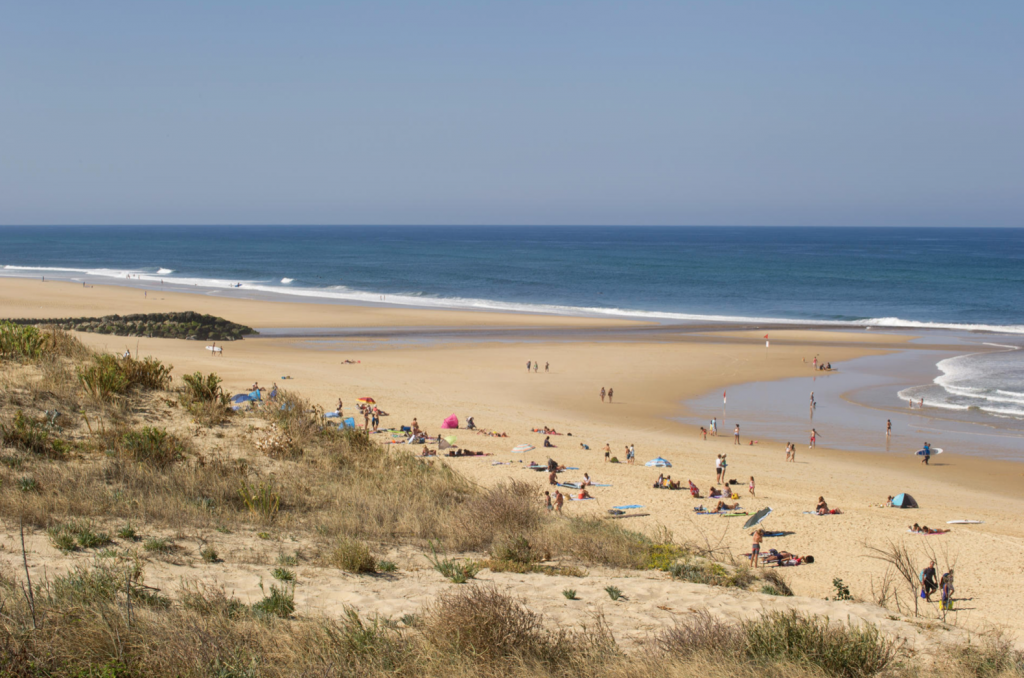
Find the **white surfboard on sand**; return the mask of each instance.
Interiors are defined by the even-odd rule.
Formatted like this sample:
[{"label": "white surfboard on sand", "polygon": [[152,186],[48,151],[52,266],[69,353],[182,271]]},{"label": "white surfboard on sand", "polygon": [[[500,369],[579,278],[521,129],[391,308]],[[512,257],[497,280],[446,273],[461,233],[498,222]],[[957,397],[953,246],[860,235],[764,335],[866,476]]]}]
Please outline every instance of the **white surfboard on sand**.
[{"label": "white surfboard on sand", "polygon": [[224,348],[220,347],[210,346],[205,346],[206,350],[208,350],[212,352],[222,352]]},{"label": "white surfboard on sand", "polygon": [[947,524],[981,524],[985,521],[975,520],[971,520],[962,519],[956,520],[947,521]]}]

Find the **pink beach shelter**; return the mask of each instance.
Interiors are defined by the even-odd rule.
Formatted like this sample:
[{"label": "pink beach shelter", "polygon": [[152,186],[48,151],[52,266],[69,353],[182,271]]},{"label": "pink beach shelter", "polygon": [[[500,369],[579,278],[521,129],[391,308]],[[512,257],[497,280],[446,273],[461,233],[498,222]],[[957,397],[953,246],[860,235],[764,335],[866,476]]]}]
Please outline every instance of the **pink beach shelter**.
[{"label": "pink beach shelter", "polygon": [[459,429],[459,422],[457,416],[454,414],[452,414],[443,421],[442,426],[443,429]]}]

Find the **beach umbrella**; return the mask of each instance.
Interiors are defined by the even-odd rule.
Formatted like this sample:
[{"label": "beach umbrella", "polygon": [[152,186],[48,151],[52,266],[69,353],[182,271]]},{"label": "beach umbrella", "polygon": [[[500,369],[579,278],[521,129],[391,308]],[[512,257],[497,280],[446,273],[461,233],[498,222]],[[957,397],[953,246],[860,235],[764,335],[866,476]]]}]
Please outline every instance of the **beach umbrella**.
[{"label": "beach umbrella", "polygon": [[672,467],[670,462],[660,457],[659,457],[645,463],[645,466],[650,467]]},{"label": "beach umbrella", "polygon": [[251,395],[247,393],[245,394],[239,394],[232,397],[231,401],[234,403],[242,403],[247,402],[251,400]]},{"label": "beach umbrella", "polygon": [[892,506],[896,508],[919,508],[918,504],[914,498],[910,495],[905,493],[902,493],[893,497]]},{"label": "beach umbrella", "polygon": [[375,400],[371,397],[360,397],[362,398],[358,398],[358,402],[361,402],[367,404],[376,404]]},{"label": "beach umbrella", "polygon": [[437,446],[439,450],[449,449],[452,445],[449,443],[447,439],[442,439],[438,444]]},{"label": "beach umbrella", "polygon": [[456,441],[456,437],[454,436],[446,436],[445,438],[444,436],[444,440],[453,445]]},{"label": "beach umbrella", "polygon": [[758,511],[748,518],[748,519],[744,524],[742,529],[749,529],[759,524],[772,512],[772,508],[768,507]]},{"label": "beach umbrella", "polygon": [[534,450],[536,448],[532,445],[528,444],[520,444],[516,446],[511,450],[514,453],[522,453]]}]

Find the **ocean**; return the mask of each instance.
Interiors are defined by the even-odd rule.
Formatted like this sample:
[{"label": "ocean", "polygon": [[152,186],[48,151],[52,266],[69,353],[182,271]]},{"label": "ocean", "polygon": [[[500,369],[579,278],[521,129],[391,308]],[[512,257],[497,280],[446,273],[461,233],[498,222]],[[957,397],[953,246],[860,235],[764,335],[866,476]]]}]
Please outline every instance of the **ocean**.
[{"label": "ocean", "polygon": [[4,227],[0,228],[0,274],[146,286],[163,284],[238,295],[271,294],[299,299],[647,319],[663,322],[713,321],[914,328],[993,333],[988,341],[1010,347],[1005,350],[943,360],[936,381],[900,393],[952,408],[989,408],[993,415],[1024,416],[1024,368],[1016,339],[1024,335],[1024,229],[944,228],[651,227],[299,227],[295,226],[171,227]]}]

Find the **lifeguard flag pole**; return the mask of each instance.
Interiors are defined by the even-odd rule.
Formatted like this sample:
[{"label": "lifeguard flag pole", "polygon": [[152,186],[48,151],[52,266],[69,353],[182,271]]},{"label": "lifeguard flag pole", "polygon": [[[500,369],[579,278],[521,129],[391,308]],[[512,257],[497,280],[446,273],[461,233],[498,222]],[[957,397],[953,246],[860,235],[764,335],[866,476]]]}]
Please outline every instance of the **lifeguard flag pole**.
[{"label": "lifeguard flag pole", "polygon": [[766,354],[766,360],[768,356],[769,341],[768,338],[769,334],[765,334],[767,335],[764,335],[765,340]]}]

